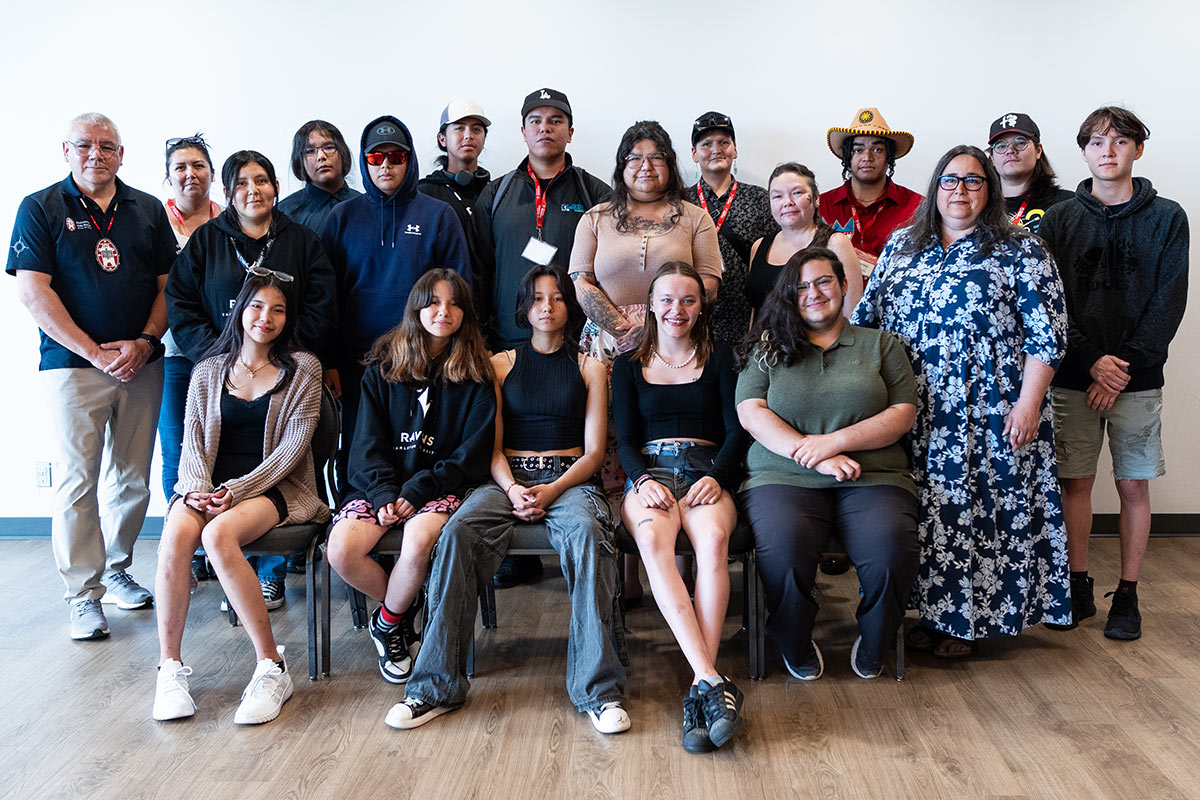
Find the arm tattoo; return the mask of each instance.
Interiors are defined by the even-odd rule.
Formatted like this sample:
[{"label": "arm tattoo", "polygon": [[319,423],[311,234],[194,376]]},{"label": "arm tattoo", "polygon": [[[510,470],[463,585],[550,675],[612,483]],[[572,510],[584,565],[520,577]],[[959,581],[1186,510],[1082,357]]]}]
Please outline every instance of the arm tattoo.
[{"label": "arm tattoo", "polygon": [[584,277],[590,278],[591,274],[583,273],[575,273],[576,293],[579,301],[587,317],[604,330],[619,337],[618,327],[627,323],[624,316],[619,312],[600,287],[590,280],[580,280]]},{"label": "arm tattoo", "polygon": [[646,518],[641,520],[637,523],[635,527],[640,528],[642,525],[653,522],[651,518]]}]

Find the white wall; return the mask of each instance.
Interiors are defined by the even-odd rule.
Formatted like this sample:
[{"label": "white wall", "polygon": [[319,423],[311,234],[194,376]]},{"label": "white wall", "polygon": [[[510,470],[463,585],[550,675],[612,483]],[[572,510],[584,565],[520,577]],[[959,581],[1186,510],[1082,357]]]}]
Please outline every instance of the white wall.
[{"label": "white wall", "polygon": [[[1094,106],[1125,103],[1142,116],[1153,132],[1138,171],[1188,210],[1200,209],[1195,143],[1200,117],[1193,90],[1200,77],[1193,33],[1198,13],[1186,3],[1043,0],[821,3],[744,2],[505,2],[470,0],[450,3],[223,0],[200,3],[59,3],[0,0],[6,46],[0,49],[0,152],[5,174],[0,200],[0,234],[7,236],[21,196],[61,179],[67,172],[60,145],[67,120],[84,110],[102,111],[118,122],[127,152],[120,176],[132,186],[161,195],[163,140],[204,130],[218,163],[241,147],[258,148],[274,160],[287,194],[299,186],[286,172],[291,133],[313,116],[329,119],[356,144],[363,125],[379,113],[395,113],[415,131],[423,173],[430,171],[439,111],[454,96],[479,100],[494,122],[482,163],[498,176],[525,153],[518,133],[520,101],[532,89],[548,85],[567,91],[575,110],[575,162],[607,179],[620,133],[635,119],[658,118],[673,135],[692,179],[687,147],[691,119],[710,108],[729,113],[738,129],[740,179],[761,184],[777,161],[796,159],[813,166],[824,189],[840,183],[840,165],[824,145],[827,127],[847,124],[859,106],[877,106],[893,127],[915,132],[916,148],[898,164],[897,180],[920,190],[940,153],[962,141],[983,145],[990,121],[1008,110],[1026,111],[1039,121],[1047,153],[1069,189],[1087,174],[1073,139],[1079,123]],[[8,390],[0,394],[0,516],[48,516],[51,490],[34,488],[34,461],[49,459],[36,368],[36,329],[16,297],[14,279],[0,278],[0,367]],[[1153,485],[1155,509],[1161,512],[1200,512],[1199,470],[1188,444],[1200,401],[1200,314],[1185,319],[1168,363],[1165,435],[1170,474]],[[1097,510],[1116,510],[1115,493],[1105,486]],[[163,510],[157,490],[152,512]]]}]

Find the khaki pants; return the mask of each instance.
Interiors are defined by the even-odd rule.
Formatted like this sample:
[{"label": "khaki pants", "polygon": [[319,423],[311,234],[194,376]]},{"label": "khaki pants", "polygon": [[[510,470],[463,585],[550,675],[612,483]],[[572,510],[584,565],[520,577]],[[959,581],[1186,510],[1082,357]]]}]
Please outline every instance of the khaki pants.
[{"label": "khaki pants", "polygon": [[68,368],[41,371],[51,417],[55,454],[53,478],[55,485],[52,526],[52,545],[59,572],[66,585],[66,600],[99,599],[106,592],[100,580],[104,572],[124,570],[132,563],[132,549],[142,527],[149,498],[148,482],[163,384],[163,363],[161,359],[146,365],[132,382],[124,384],[94,368]]}]

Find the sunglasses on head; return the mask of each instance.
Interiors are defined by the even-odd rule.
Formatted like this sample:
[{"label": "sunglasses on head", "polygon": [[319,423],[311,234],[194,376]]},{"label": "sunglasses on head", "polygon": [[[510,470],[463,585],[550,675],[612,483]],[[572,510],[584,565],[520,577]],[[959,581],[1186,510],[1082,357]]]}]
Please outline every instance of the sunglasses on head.
[{"label": "sunglasses on head", "polygon": [[260,277],[272,277],[283,283],[290,283],[294,281],[294,276],[287,273],[282,272],[256,265],[251,265],[246,270],[247,276],[254,275]]},{"label": "sunglasses on head", "polygon": [[400,150],[392,150],[394,151],[382,152],[376,151],[367,153],[365,156],[367,163],[372,166],[378,166],[383,164],[385,160],[392,165],[402,165],[406,163],[407,157],[407,152]]},{"label": "sunglasses on head", "polygon": [[207,144],[200,133],[192,136],[171,138],[166,140],[165,145],[168,149],[172,148],[178,145],[189,145],[196,146],[201,149],[207,149]]}]

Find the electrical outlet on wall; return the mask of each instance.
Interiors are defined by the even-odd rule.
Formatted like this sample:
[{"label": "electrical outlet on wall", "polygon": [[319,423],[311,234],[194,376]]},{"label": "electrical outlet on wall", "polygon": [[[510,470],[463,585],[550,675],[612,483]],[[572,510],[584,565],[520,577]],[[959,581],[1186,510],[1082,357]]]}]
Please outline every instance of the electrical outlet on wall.
[{"label": "electrical outlet on wall", "polygon": [[35,463],[35,486],[39,488],[47,488],[52,486],[51,462],[40,461]]}]

